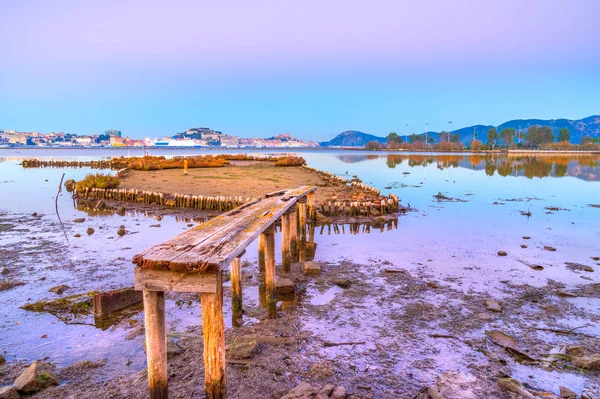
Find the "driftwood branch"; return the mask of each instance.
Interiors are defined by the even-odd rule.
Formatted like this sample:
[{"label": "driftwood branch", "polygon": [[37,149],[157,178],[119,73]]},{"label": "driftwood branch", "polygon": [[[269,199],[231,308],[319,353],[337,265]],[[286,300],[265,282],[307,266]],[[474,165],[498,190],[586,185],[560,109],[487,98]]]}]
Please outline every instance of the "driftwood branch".
[{"label": "driftwood branch", "polygon": [[361,345],[366,343],[364,341],[348,342],[334,342],[324,341],[323,343],[325,347],[343,346],[346,345]]},{"label": "driftwood branch", "polygon": [[64,178],[65,177],[65,173],[63,173],[61,179],[59,183],[57,194],[55,198],[55,210],[56,214],[61,226],[61,230],[62,230],[66,240],[68,244],[70,242],[69,241],[68,237],[64,228],[64,225],[59,213],[58,206],[58,200],[59,196],[62,191],[62,187]]}]

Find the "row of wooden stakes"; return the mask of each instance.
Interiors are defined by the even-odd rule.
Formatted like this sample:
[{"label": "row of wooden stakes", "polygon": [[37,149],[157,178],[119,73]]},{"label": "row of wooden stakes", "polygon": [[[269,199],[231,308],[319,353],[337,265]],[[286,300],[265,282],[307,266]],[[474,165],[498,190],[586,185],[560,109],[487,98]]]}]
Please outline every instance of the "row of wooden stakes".
[{"label": "row of wooden stakes", "polygon": [[[241,196],[211,196],[179,194],[172,194],[132,189],[113,189],[85,188],[84,192],[77,192],[78,196],[85,198],[115,200],[119,201],[161,205],[161,206],[225,212],[255,199]],[[377,216],[395,213],[404,210],[400,205],[398,197],[391,193],[387,198],[373,201],[335,201],[321,202],[320,211],[325,216]]]},{"label": "row of wooden stakes", "polygon": [[377,216],[406,211],[400,204],[396,196],[392,197],[371,201],[322,201],[320,204],[320,209],[322,214],[328,216],[337,216],[341,215],[352,216]]},{"label": "row of wooden stakes", "polygon": [[77,195],[81,197],[95,199],[106,199],[119,201],[161,205],[171,207],[186,208],[200,210],[212,210],[222,212],[233,209],[241,205],[254,199],[238,196],[231,197],[219,196],[211,196],[175,194],[168,194],[164,193],[133,189],[113,189],[85,188],[84,192],[78,192]]},{"label": "row of wooden stakes", "polygon": [[24,159],[21,164],[23,168],[35,168],[58,167],[89,167],[99,169],[109,169],[113,167],[113,162],[108,160],[88,161],[67,161],[63,160],[59,161],[52,160],[48,161],[36,159]]},{"label": "row of wooden stakes", "polygon": [[377,195],[381,195],[380,190],[375,187],[369,185],[364,183],[358,179],[354,179],[350,180],[345,178],[338,175],[332,174],[328,172],[309,167],[305,165],[304,168],[311,171],[316,173],[326,180],[341,184],[342,185],[347,185],[349,184],[353,187],[359,188],[363,192]]}]

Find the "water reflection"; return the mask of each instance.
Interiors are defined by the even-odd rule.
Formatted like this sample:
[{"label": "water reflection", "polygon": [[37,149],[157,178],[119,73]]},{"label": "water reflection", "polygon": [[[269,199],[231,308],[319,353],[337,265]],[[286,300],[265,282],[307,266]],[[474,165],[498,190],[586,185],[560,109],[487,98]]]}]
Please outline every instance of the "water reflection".
[{"label": "water reflection", "polygon": [[511,176],[523,176],[527,178],[562,177],[570,176],[589,181],[600,181],[600,175],[597,170],[600,165],[600,154],[538,154],[534,155],[512,154],[464,154],[459,155],[451,154],[391,154],[387,155],[341,155],[336,158],[345,163],[354,163],[367,162],[379,159],[385,159],[388,168],[393,169],[400,165],[410,168],[424,167],[435,164],[438,170],[443,170],[453,168],[462,168],[474,170],[483,170],[487,176],[499,175],[504,177]]}]

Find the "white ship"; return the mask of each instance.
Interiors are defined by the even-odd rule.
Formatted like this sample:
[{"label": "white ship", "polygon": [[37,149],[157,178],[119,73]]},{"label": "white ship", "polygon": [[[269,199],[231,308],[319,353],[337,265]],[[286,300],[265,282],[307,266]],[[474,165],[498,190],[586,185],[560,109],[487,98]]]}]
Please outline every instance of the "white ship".
[{"label": "white ship", "polygon": [[153,140],[149,142],[150,147],[151,146],[160,147],[200,147],[199,143],[198,145],[194,140]]}]

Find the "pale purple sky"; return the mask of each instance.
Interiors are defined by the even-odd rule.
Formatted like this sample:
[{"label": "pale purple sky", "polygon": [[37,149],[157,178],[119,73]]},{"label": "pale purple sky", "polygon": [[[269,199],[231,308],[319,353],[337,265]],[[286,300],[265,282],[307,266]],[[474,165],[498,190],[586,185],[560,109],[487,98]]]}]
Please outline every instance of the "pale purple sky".
[{"label": "pale purple sky", "polygon": [[599,112],[600,63],[599,0],[465,1],[239,1],[217,2],[185,1],[8,1],[0,3],[0,57],[0,128],[97,132],[115,126],[134,136],[170,134],[192,126],[205,125],[233,134],[248,135],[287,132],[310,138],[325,138],[346,129],[357,129],[381,135],[406,123],[441,125],[450,118],[459,126],[477,123],[497,123],[519,117],[582,117]]}]

